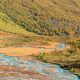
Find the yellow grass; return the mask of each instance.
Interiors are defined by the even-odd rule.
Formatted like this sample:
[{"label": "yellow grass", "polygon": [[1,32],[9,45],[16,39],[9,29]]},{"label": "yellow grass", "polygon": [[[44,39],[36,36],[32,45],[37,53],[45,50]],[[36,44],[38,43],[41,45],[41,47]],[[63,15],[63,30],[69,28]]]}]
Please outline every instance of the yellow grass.
[{"label": "yellow grass", "polygon": [[[51,49],[39,49],[39,48],[27,47],[27,48],[7,48],[7,49],[0,49],[0,53],[4,53],[5,55],[7,55],[7,56],[26,56],[26,55],[32,55],[34,53],[37,55],[38,53],[40,53],[40,52],[50,52],[55,50],[51,50]],[[49,46],[44,46],[45,48],[56,48],[56,50],[60,50],[60,49],[57,49],[57,47],[56,46],[59,46],[60,44],[59,43],[52,43],[52,45]],[[71,47],[68,44],[67,47],[65,49],[67,49]],[[39,47],[43,47],[43,46],[39,46]],[[62,50],[64,50],[63,48]],[[53,44],[54,44],[54,45]],[[53,45],[53,46],[52,45]],[[34,46],[35,47],[35,46]],[[37,46],[38,47],[38,46]]]}]

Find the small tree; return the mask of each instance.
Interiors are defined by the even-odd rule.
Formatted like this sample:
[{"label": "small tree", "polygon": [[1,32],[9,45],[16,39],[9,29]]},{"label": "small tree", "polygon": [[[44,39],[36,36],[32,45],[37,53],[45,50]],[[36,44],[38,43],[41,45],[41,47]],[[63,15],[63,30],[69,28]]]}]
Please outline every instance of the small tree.
[{"label": "small tree", "polygon": [[33,3],[35,0],[32,0]]}]

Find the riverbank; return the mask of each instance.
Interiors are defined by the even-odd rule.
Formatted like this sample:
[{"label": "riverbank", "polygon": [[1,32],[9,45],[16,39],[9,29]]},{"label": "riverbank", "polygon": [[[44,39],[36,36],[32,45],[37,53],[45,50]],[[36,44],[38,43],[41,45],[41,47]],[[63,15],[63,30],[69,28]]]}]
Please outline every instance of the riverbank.
[{"label": "riverbank", "polygon": [[56,51],[48,53],[46,53],[46,52],[42,54],[38,54],[37,58],[39,59],[37,60],[40,60],[44,62],[55,64],[57,64],[61,65],[62,68],[67,69],[71,71],[71,73],[78,75],[79,75],[80,78],[80,58],[79,54],[76,54],[78,53],[74,50],[70,49],[62,51]]},{"label": "riverbank", "polygon": [[[34,57],[34,61],[36,61],[39,60],[44,61],[49,63],[53,63],[61,65],[64,69],[65,67],[65,65],[71,62],[70,58],[71,60],[70,54],[66,54],[68,53],[64,51],[68,51],[66,50],[72,48],[68,45],[67,45],[64,47],[61,46],[61,43],[58,42],[54,43],[53,43],[50,45],[36,44],[38,45],[33,44],[35,45],[31,44],[33,45],[29,44],[24,45],[21,47],[13,47],[15,46],[11,47],[1,48],[0,51],[0,53],[3,53],[7,56],[16,56],[21,60],[23,60],[33,61],[33,60],[32,60],[28,57],[31,55],[34,55],[38,57]],[[72,70],[73,69],[70,69],[73,74],[77,74],[75,73],[74,72],[74,71],[75,70],[77,71],[76,69],[74,69]],[[76,75],[80,75],[79,74],[80,71],[78,70],[78,74]],[[72,58],[74,56],[76,56],[72,54]],[[64,54],[62,53],[63,51],[64,53]],[[66,57],[67,55],[67,59]],[[64,56],[65,55],[65,58]]]},{"label": "riverbank", "polygon": [[23,56],[35,54],[38,55],[40,53],[47,52],[51,52],[55,50],[60,51],[60,50],[64,50],[65,48],[65,50],[70,48],[70,46],[69,45],[65,45],[67,46],[63,49],[61,49],[57,48],[61,45],[60,44],[59,42],[55,42],[53,43],[49,44],[51,45],[44,45],[40,44],[34,45],[27,44],[22,46],[23,47],[8,47],[2,48],[0,49],[0,53],[3,53],[8,56]]},{"label": "riverbank", "polygon": [[11,79],[15,80],[13,79],[18,80],[28,80],[26,79],[30,80],[28,79],[35,80],[33,79],[38,80],[57,80],[55,79],[60,80],[64,80],[62,79],[66,80],[64,79],[69,80],[79,80],[77,75],[75,75],[71,73],[67,70],[63,69],[58,65],[56,64],[52,64],[39,61],[38,61],[35,59],[33,58],[35,57],[27,56],[27,59],[30,59],[28,60],[24,60],[24,56],[23,59],[19,59],[19,58],[15,56],[16,57],[9,56],[3,55],[5,54],[0,54],[0,61],[1,59],[0,64],[0,78],[1,80],[5,79],[6,80]]}]

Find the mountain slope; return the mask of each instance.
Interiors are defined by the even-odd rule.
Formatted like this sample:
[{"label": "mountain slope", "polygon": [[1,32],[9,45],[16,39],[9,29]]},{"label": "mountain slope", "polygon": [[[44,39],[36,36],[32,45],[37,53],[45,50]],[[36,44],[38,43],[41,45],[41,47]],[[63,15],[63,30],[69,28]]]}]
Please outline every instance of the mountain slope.
[{"label": "mountain slope", "polygon": [[[9,17],[10,17],[13,22],[21,26],[25,29],[31,32],[34,32],[41,35],[45,35],[54,36],[55,34],[61,36],[64,34],[65,35],[71,35],[75,36],[75,35],[79,36],[80,34],[79,30],[80,28],[80,1],[78,0],[66,0],[68,1],[62,0],[43,0],[45,1],[41,0],[0,0],[0,11],[7,14],[8,16]],[[54,27],[58,27],[60,29],[58,29]],[[63,30],[62,28],[63,26]],[[75,27],[75,31],[74,29]],[[64,28],[65,27],[67,28]],[[72,32],[74,33],[71,33]]]},{"label": "mountain slope", "polygon": [[[5,13],[4,14],[0,12],[0,29],[1,31],[8,32],[8,33],[24,34],[24,35],[29,35],[30,36],[32,35],[32,36],[36,36],[37,35],[24,29],[25,29],[20,26],[14,23],[13,21],[11,21],[11,19]],[[5,18],[5,17],[7,17]],[[6,18],[8,18],[6,19]]]}]

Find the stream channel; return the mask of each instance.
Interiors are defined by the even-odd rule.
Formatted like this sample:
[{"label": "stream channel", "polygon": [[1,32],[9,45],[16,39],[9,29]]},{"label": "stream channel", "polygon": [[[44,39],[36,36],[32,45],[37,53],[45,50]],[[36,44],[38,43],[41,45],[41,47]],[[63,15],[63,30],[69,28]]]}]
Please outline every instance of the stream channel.
[{"label": "stream channel", "polygon": [[[61,68],[61,66],[56,64],[51,64],[39,61],[35,61],[21,60],[17,57],[15,56],[16,57],[9,56],[3,55],[5,54],[0,53],[0,66],[3,65],[10,66],[8,65],[12,66],[23,67],[27,67],[26,70],[37,72],[40,72],[38,73],[43,74],[49,77],[51,79],[45,79],[48,80],[79,80],[79,76],[73,74],[68,70],[64,70],[66,69]],[[10,77],[4,77],[6,78],[2,77],[4,78],[0,77],[1,80],[20,80],[20,79],[14,79],[14,77],[8,78]],[[67,44],[62,43],[60,44],[62,45],[57,48],[62,49],[67,46],[65,45]],[[26,77],[26,79],[22,77],[21,78],[21,80],[39,80],[41,79],[27,79]],[[2,73],[1,70],[0,73]],[[41,46],[40,48],[42,49]],[[30,58],[32,58],[31,56]]]}]

